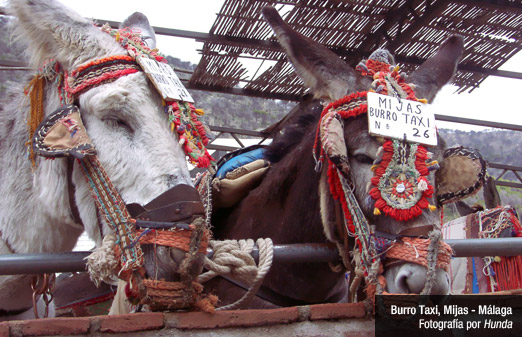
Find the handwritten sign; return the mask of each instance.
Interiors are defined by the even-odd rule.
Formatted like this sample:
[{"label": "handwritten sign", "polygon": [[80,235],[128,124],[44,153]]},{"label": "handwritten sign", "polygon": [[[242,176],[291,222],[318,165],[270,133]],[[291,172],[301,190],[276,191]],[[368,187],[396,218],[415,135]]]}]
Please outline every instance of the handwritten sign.
[{"label": "handwritten sign", "polygon": [[149,58],[138,56],[137,61],[154,85],[164,100],[171,101],[176,100],[194,103],[194,101],[189,93],[171,67],[167,64],[158,62]]},{"label": "handwritten sign", "polygon": [[405,140],[418,143],[435,146],[437,145],[437,139],[434,114],[429,105],[414,101],[368,92],[368,116],[369,130],[370,134],[390,138]]}]

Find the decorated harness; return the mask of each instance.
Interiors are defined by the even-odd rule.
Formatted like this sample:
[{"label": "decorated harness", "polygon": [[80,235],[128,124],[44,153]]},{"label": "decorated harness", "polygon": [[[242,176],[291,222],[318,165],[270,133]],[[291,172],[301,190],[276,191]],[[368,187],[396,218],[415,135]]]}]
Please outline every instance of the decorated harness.
[{"label": "decorated harness", "polygon": [[[344,225],[341,230],[344,237],[344,260],[346,265],[349,254],[346,244],[348,236],[355,239],[354,253],[356,266],[355,277],[350,290],[353,297],[363,277],[365,279],[367,296],[373,300],[373,295],[384,293],[385,283],[382,262],[385,257],[389,260],[396,259],[422,265],[428,267],[428,276],[422,294],[429,294],[433,285],[436,267],[447,271],[452,251],[450,247],[441,240],[440,225],[429,226],[430,234],[414,235],[394,235],[376,232],[366,218],[355,197],[346,145],[344,141],[343,119],[353,118],[368,113],[368,94],[373,93],[405,99],[424,104],[426,100],[416,98],[411,85],[406,83],[398,67],[390,64],[393,57],[386,51],[378,50],[367,60],[361,62],[356,68],[361,74],[373,78],[371,88],[367,91],[353,93],[327,105],[322,112],[320,122],[317,129],[313,155],[316,160],[316,170],[320,171],[326,162],[329,191],[332,197],[340,203],[344,214]],[[385,139],[378,137],[382,144],[371,168],[374,173],[371,183],[369,194],[375,201],[374,215],[384,214],[398,221],[408,221],[422,214],[424,209],[435,210],[436,206],[429,204],[428,199],[434,195],[434,189],[426,177],[433,170],[439,167],[436,161],[431,160],[431,155],[423,145],[400,139]]]},{"label": "decorated harness", "polygon": [[[172,130],[178,134],[180,143],[191,163],[198,167],[207,167],[214,161],[205,148],[208,141],[205,128],[197,118],[203,113],[183,97],[174,100],[171,94],[159,87],[154,78],[154,69],[171,69],[166,63],[166,59],[145,45],[139,33],[130,29],[114,30],[107,25],[100,29],[109,34],[126,49],[128,55],[116,55],[90,61],[69,72],[62,70],[60,64],[53,61],[46,64],[26,89],[26,94],[30,95],[31,103],[30,132],[34,135],[29,142],[30,156],[34,166],[36,154],[47,158],[66,157],[76,160],[87,181],[99,215],[116,235],[105,235],[104,244],[89,256],[87,265],[92,279],[97,283],[114,273],[120,278],[128,282],[125,292],[132,304],[147,304],[153,309],[165,310],[191,307],[211,300],[201,295],[203,287],[196,282],[192,267],[201,254],[205,255],[209,237],[209,232],[205,217],[205,211],[197,191],[189,185],[179,185],[167,191],[146,205],[125,205],[121,197],[97,158],[95,149],[82,122],[79,108],[74,104],[80,94],[92,88],[130,74],[145,71],[164,99],[164,109]],[[185,252],[185,257],[180,264],[180,282],[169,282],[145,278],[142,244],[175,247]],[[62,106],[44,119],[43,104],[43,86],[45,82],[53,82],[57,86]],[[74,191],[71,192],[72,180],[69,176],[69,190],[72,211],[76,221],[81,223],[74,202]],[[72,159],[68,171],[72,174]],[[208,307],[216,303],[206,303]]]}]

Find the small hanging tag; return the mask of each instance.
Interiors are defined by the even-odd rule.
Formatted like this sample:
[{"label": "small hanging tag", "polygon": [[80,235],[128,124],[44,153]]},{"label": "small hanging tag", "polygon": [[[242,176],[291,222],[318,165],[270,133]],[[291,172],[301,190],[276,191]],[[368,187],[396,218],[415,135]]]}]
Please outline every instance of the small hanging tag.
[{"label": "small hanging tag", "polygon": [[434,113],[429,105],[420,102],[397,98],[372,92],[368,92],[367,96],[368,100],[368,114],[369,133],[373,135],[396,139],[405,140],[412,142],[434,146],[437,146],[437,138]]},{"label": "small hanging tag", "polygon": [[193,99],[171,67],[167,64],[158,62],[155,60],[137,55],[136,60],[148,77],[152,82],[164,100],[169,101],[181,101],[194,103]]}]

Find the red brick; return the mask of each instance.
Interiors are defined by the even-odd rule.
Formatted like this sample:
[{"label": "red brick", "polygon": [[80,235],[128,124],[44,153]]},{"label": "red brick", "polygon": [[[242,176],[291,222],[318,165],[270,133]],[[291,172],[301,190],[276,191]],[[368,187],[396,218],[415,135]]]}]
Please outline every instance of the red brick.
[{"label": "red brick", "polygon": [[138,313],[113,316],[99,316],[100,323],[100,327],[99,331],[104,332],[129,332],[160,329],[164,327],[164,318],[163,313]]},{"label": "red brick", "polygon": [[7,322],[0,322],[0,337],[9,337],[9,326]]},{"label": "red brick", "polygon": [[29,320],[17,322],[18,327],[20,328],[24,336],[61,335],[66,335],[83,334],[89,332],[89,317],[81,317],[79,318],[53,318]]},{"label": "red brick", "polygon": [[216,311],[214,314],[199,312],[175,313],[166,313],[165,315],[167,328],[194,329],[231,327],[247,327],[268,325],[289,323],[298,321],[298,311],[296,306],[291,308],[272,309],[244,310]]},{"label": "red brick", "polygon": [[334,319],[355,318],[362,318],[366,316],[365,308],[363,303],[331,303],[327,304],[322,304],[310,305],[310,320]]}]

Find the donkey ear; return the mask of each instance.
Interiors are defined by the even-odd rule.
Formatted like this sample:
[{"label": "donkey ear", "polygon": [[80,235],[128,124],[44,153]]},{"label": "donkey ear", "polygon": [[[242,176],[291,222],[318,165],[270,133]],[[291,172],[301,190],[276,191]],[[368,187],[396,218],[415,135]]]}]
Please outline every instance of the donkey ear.
[{"label": "donkey ear", "polygon": [[154,30],[150,25],[148,19],[143,13],[139,12],[135,12],[121,23],[119,28],[130,28],[133,30],[139,30],[142,36],[143,40],[151,50],[156,48],[156,38]]},{"label": "donkey ear", "polygon": [[333,101],[342,97],[351,89],[355,88],[357,76],[354,70],[334,53],[324,46],[306,37],[290,28],[283,20],[275,8],[269,6],[262,9],[263,16],[273,29],[281,46],[282,46],[300,78],[304,81],[305,85],[312,90],[314,97]]},{"label": "donkey ear", "polygon": [[17,38],[27,45],[27,52],[33,66],[39,66],[44,61],[50,59],[56,59],[67,69],[91,59],[109,54],[121,53],[122,49],[109,35],[102,32],[88,20],[56,1],[50,0],[10,0],[9,13],[16,16],[18,20],[16,30]]},{"label": "donkey ear", "polygon": [[436,54],[427,60],[412,73],[408,78],[408,82],[414,83],[416,87],[415,92],[418,97],[427,99],[428,101],[432,101],[438,91],[447,83],[451,80],[456,71],[457,65],[463,53],[464,46],[463,37],[454,35],[443,43]]}]

